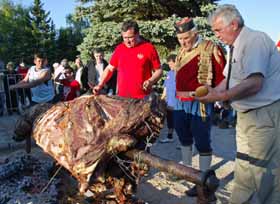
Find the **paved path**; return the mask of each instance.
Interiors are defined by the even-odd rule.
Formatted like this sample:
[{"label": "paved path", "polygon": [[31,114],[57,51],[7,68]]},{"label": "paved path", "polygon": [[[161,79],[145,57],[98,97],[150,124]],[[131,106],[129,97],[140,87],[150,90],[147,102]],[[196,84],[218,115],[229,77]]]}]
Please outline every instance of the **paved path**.
[{"label": "paved path", "polygon": [[[212,143],[214,154],[212,163],[212,167],[215,171],[217,176],[220,180],[220,185],[216,193],[218,199],[215,203],[227,204],[229,199],[233,176],[234,159],[236,151],[235,134],[235,129],[220,129],[214,126],[213,126],[211,134],[212,134]],[[184,192],[193,185],[183,180],[179,180],[165,173],[152,170],[150,176],[143,179],[139,189],[139,196],[150,204],[195,204],[197,199],[186,196]],[[162,144],[163,143],[156,143],[152,148],[152,153],[166,159],[180,161],[181,159],[181,154],[180,150],[176,148],[179,144],[177,136],[175,142]],[[194,153],[193,162],[193,167],[198,169],[198,157],[197,153]],[[167,129],[165,128],[161,132],[161,137],[167,133]]]}]

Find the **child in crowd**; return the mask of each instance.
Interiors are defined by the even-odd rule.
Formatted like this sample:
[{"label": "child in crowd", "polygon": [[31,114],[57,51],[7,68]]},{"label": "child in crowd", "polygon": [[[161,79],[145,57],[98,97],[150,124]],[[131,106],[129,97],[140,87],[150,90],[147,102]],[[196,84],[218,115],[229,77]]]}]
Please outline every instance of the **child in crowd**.
[{"label": "child in crowd", "polygon": [[36,53],[34,56],[34,63],[35,65],[30,67],[25,77],[16,84],[10,86],[10,90],[22,88],[31,88],[32,98],[31,96],[31,101],[30,105],[32,106],[36,104],[43,103],[53,103],[54,93],[54,89],[53,84],[51,78],[51,73],[50,69],[46,66],[47,64],[47,56],[43,53]]},{"label": "child in crowd", "polygon": [[[80,96],[80,85],[78,81],[76,80],[75,79],[74,74],[74,70],[69,66],[68,66],[63,69],[65,70],[61,72],[54,78],[55,82],[59,82],[64,85],[63,92],[63,101],[67,101],[72,100],[77,97]],[[64,79],[60,79],[60,77],[63,73],[65,77]]]},{"label": "child in crowd", "polygon": [[161,98],[166,100],[167,104],[167,118],[166,116],[167,121],[168,133],[166,138],[160,140],[160,142],[165,143],[172,142],[174,141],[173,136],[173,128],[174,130],[173,123],[173,110],[176,103],[176,88],[175,77],[175,73],[174,68],[175,70],[175,65],[176,55],[172,54],[173,55],[168,56],[167,61],[168,64],[170,69],[167,74],[167,77],[164,83],[164,88],[163,93]]}]

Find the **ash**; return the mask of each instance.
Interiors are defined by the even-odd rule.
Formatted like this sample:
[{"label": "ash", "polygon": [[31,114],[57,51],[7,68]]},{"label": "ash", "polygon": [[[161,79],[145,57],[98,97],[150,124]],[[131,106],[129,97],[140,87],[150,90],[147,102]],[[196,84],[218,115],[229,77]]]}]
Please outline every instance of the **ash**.
[{"label": "ash", "polygon": [[28,155],[23,152],[17,152],[16,154],[12,155],[1,164],[0,165],[0,204],[58,204],[58,189],[59,179],[55,179],[49,184],[48,188],[45,188],[48,184],[51,179],[49,173],[53,166],[53,161],[49,160],[43,160],[38,158],[34,156]]}]

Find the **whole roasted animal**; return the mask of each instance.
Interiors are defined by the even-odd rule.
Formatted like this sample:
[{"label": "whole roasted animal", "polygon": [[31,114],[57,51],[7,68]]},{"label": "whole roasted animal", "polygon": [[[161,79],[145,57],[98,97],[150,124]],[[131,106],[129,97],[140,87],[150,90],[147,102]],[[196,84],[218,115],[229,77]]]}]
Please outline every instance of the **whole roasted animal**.
[{"label": "whole roasted animal", "polygon": [[[98,179],[107,167],[108,163],[114,156],[133,148],[140,148],[147,143],[153,142],[159,134],[163,124],[165,104],[155,97],[153,100],[142,100],[126,99],[118,97],[111,97],[103,95],[97,96],[83,96],[68,102],[61,102],[50,107],[47,105],[40,105],[31,109],[34,114],[27,113],[17,124],[16,131],[18,135],[27,135],[31,129],[30,126],[33,126],[32,135],[40,147],[58,161],[58,163],[67,169],[77,178],[80,183],[80,191],[84,192],[87,188],[90,180]],[[30,122],[36,118],[35,123]],[[40,109],[42,113],[39,115]]]}]

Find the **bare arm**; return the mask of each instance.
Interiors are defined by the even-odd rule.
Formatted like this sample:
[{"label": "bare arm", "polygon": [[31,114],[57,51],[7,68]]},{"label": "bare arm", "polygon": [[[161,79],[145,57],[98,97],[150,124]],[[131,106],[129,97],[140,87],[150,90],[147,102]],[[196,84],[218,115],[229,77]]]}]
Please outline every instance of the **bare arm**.
[{"label": "bare arm", "polygon": [[226,89],[226,81],[228,80],[224,79],[215,87],[216,92],[217,91],[225,91]]},{"label": "bare arm", "polygon": [[112,76],[114,71],[116,68],[113,66],[109,64],[108,64],[103,73],[102,74],[101,79],[98,85],[96,86],[94,86],[91,84],[88,85],[93,89],[93,94],[99,94],[100,91],[107,82],[108,81],[109,81]]},{"label": "bare arm", "polygon": [[[202,97],[196,97],[196,99],[204,103],[218,101],[237,100],[254,95],[260,91],[262,87],[263,83],[263,75],[259,73],[257,73],[251,75],[239,84],[233,87],[228,90],[222,89],[219,88],[219,86],[214,89],[210,87],[207,88],[209,92],[206,96]],[[224,83],[225,80],[221,82],[222,83]],[[223,85],[223,84],[222,85],[221,83],[221,88]]]},{"label": "bare arm", "polygon": [[60,76],[64,73],[61,72],[59,73],[58,73],[54,79],[55,82],[60,82],[61,80],[60,78],[59,80]]},{"label": "bare arm", "polygon": [[153,73],[150,79],[147,80],[143,82],[143,89],[146,90],[150,89],[152,88],[152,84],[153,85],[161,78],[162,74],[162,69],[156,69]]},{"label": "bare arm", "polygon": [[[24,78],[17,83],[19,87],[21,84],[27,83],[29,79],[29,71]],[[10,87],[11,90],[11,86],[13,86],[12,84]]]},{"label": "bare arm", "polygon": [[11,85],[10,88],[10,89],[23,88],[31,88],[41,84],[45,82],[46,81],[47,81],[51,78],[51,74],[49,70],[48,71],[42,72],[37,80],[35,80],[31,82],[29,82],[29,74],[27,74],[25,78],[16,84],[15,85]]}]

